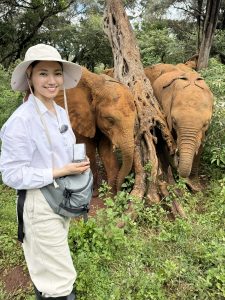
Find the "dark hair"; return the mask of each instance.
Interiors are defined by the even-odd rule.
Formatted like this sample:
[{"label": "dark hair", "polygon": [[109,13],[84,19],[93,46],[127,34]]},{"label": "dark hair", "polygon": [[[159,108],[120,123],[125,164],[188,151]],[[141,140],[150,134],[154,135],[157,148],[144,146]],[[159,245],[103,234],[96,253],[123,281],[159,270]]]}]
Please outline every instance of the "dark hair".
[{"label": "dark hair", "polygon": [[[41,60],[36,60],[32,62],[29,66],[31,66],[33,69],[39,62],[40,64]],[[63,66],[62,62],[59,61],[55,61],[59,63],[63,71]]]},{"label": "dark hair", "polygon": [[40,61],[41,60],[36,60],[32,62],[29,66],[31,66],[33,69]]}]

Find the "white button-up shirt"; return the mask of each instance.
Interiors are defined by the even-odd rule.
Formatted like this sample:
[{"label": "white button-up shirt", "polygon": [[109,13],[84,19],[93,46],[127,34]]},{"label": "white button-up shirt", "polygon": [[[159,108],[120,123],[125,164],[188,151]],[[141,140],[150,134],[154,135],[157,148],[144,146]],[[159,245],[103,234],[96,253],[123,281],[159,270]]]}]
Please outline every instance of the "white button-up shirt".
[{"label": "white button-up shirt", "polygon": [[[0,162],[0,170],[2,174],[2,178],[4,183],[9,186],[16,189],[29,189],[40,188],[53,182],[53,168],[59,168],[72,161],[73,149],[72,145],[75,143],[75,137],[68,120],[65,110],[61,107],[54,103],[57,116],[50,112],[40,100],[36,100],[42,116],[47,127],[51,139],[52,147],[50,145],[43,124],[35,106],[35,100],[32,94],[28,100],[19,107],[11,116],[3,126],[1,130],[0,135],[2,142]],[[68,130],[61,134],[59,129],[63,124],[68,125]],[[52,160],[52,154],[51,147],[53,151],[54,160]]]}]

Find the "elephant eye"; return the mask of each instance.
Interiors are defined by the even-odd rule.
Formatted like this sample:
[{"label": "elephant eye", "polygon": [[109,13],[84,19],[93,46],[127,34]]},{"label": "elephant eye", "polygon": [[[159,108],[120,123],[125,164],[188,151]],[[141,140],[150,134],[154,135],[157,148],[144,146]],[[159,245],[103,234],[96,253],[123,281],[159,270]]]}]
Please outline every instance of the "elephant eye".
[{"label": "elephant eye", "polygon": [[175,127],[177,124],[176,120],[174,120],[176,119],[172,117],[172,122]]},{"label": "elephant eye", "polygon": [[106,119],[109,123],[110,125],[114,125],[115,121],[114,118],[110,117],[106,117]]},{"label": "elephant eye", "polygon": [[203,126],[203,128],[207,128],[209,124],[209,121],[207,121]]}]

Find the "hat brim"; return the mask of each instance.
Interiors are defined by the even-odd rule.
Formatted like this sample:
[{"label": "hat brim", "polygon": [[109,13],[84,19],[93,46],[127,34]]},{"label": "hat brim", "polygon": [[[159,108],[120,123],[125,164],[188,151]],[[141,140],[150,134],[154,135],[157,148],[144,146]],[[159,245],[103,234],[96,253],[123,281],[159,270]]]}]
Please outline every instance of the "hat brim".
[{"label": "hat brim", "polygon": [[[82,74],[82,70],[80,66],[74,63],[68,61],[62,60],[55,60],[48,58],[50,59],[42,59],[42,61],[55,61],[59,62],[63,64],[63,69],[64,85],[65,89],[69,89],[75,87],[78,83],[80,79]],[[29,61],[21,62],[14,70],[12,74],[11,81],[11,86],[14,91],[25,91],[29,90],[29,87],[27,81],[26,75],[26,71],[29,66],[35,60],[31,60]]]}]

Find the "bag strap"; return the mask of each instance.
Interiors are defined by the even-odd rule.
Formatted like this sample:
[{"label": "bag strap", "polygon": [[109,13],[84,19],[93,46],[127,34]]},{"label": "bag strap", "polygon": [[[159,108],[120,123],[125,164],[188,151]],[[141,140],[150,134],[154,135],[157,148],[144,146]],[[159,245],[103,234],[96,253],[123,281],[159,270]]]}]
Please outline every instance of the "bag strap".
[{"label": "bag strap", "polygon": [[18,227],[18,240],[22,243],[23,243],[23,239],[25,234],[24,233],[23,215],[24,205],[26,197],[26,190],[17,190],[17,194],[18,198],[17,201],[17,209]]},{"label": "bag strap", "polygon": [[65,87],[63,88],[64,98],[64,105],[66,112],[68,120],[69,123],[72,128],[71,123],[68,110],[68,105],[66,91]]}]

